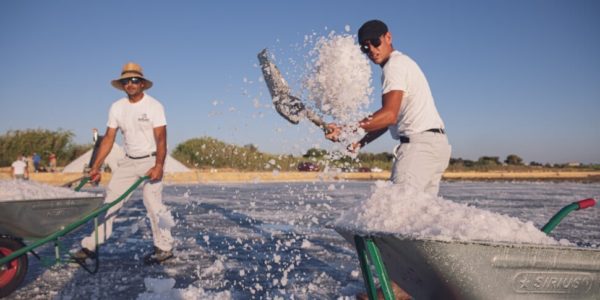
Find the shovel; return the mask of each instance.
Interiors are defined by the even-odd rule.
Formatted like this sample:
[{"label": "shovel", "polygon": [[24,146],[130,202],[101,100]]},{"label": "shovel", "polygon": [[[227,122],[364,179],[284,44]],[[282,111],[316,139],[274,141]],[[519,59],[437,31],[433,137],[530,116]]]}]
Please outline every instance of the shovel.
[{"label": "shovel", "polygon": [[288,121],[293,124],[298,124],[301,119],[306,118],[326,132],[327,133],[326,124],[319,115],[304,105],[304,103],[298,98],[292,95],[289,86],[274,63],[270,61],[267,49],[264,49],[258,53],[258,58],[264,78],[272,98],[273,103],[277,112]]}]

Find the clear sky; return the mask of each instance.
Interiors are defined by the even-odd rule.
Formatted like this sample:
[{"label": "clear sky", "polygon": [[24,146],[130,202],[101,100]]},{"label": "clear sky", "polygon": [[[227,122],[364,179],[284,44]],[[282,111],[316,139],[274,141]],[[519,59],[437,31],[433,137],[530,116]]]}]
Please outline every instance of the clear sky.
[{"label": "clear sky", "polygon": [[[270,47],[282,62],[281,69],[286,70],[286,54],[293,55],[294,45],[301,44],[305,35],[315,32],[324,34],[331,30],[343,31],[347,24],[354,34],[364,21],[376,18],[385,21],[392,32],[395,48],[411,56],[421,67],[427,76],[439,110],[446,124],[454,156],[473,160],[484,155],[505,157],[513,152],[527,161],[600,163],[600,2],[579,0],[417,1],[129,1],[10,1],[0,1],[0,132],[26,128],[62,129],[74,131],[76,143],[91,143],[91,129],[97,127],[104,133],[109,105],[124,94],[110,86],[110,80],[117,78],[124,63],[131,60],[140,63],[155,86],[147,92],[164,103],[167,115],[170,149],[189,138],[208,136],[239,145],[254,144],[265,152],[298,154],[313,146],[329,148],[330,144],[311,124],[290,125],[272,110],[255,55],[263,48]],[[387,134],[364,149],[370,152],[391,151],[395,142]],[[372,65],[374,72],[373,111],[380,104],[379,67]]]}]

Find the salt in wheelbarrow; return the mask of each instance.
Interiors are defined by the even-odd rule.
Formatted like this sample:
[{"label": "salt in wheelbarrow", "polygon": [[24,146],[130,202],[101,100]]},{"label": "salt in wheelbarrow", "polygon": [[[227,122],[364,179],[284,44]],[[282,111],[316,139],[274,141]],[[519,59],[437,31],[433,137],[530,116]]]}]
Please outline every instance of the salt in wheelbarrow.
[{"label": "salt in wheelbarrow", "polygon": [[[149,178],[145,176],[140,178],[122,195],[110,203],[103,205],[104,197],[94,197],[59,199],[6,201],[0,202],[0,298],[7,296],[15,290],[24,280],[28,267],[28,251],[40,260],[44,266],[51,266],[57,264],[74,262],[80,264],[88,273],[95,274],[99,267],[98,250],[98,216],[123,200],[144,181]],[[96,257],[91,265],[82,262],[69,257],[63,260],[61,238],[85,224],[94,218],[96,241]],[[54,242],[55,252],[55,258],[42,258],[33,250],[50,242]],[[84,178],[75,190],[79,190],[90,178]],[[25,244],[25,240],[32,242],[28,245]]]},{"label": "salt in wheelbarrow", "polygon": [[[385,299],[394,299],[390,278],[416,299],[600,299],[600,250],[564,246],[520,244],[493,242],[466,242],[412,239],[389,233],[358,232],[354,229],[334,228],[349,242],[355,244],[358,254],[367,292],[370,299],[377,299],[377,290],[374,282],[375,272],[379,280]],[[553,217],[542,229],[547,235],[571,211],[593,206],[596,200],[587,199],[567,205]]]}]

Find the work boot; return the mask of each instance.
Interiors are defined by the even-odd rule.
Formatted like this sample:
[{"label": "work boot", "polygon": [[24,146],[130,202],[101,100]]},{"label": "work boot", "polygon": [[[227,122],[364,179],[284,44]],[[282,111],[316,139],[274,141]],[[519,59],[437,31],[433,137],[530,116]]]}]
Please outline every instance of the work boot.
[{"label": "work boot", "polygon": [[144,263],[148,265],[155,264],[159,264],[169,259],[174,257],[172,250],[164,251],[166,250],[161,250],[160,248],[154,247],[154,252],[147,254],[144,258]]},{"label": "work boot", "polygon": [[88,259],[96,259],[97,256],[95,252],[84,247],[84,248],[79,249],[78,251],[71,255],[74,260],[80,263],[84,263]]}]

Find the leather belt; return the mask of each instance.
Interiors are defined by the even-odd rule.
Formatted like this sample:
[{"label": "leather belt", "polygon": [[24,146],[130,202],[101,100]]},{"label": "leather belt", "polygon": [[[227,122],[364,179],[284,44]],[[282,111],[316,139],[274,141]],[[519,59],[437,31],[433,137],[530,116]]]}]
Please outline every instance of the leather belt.
[{"label": "leather belt", "polygon": [[131,159],[142,159],[154,156],[156,156],[156,152],[154,152],[152,153],[144,156],[134,157],[127,154],[126,153],[126,157],[130,158]]},{"label": "leather belt", "polygon": [[[431,132],[436,133],[445,134],[445,130],[441,128],[434,128],[426,130],[423,132]],[[400,142],[403,143],[410,143],[410,138],[407,136],[400,136]]]}]

